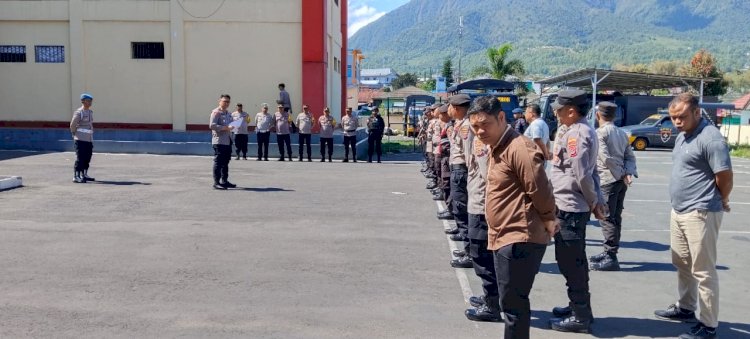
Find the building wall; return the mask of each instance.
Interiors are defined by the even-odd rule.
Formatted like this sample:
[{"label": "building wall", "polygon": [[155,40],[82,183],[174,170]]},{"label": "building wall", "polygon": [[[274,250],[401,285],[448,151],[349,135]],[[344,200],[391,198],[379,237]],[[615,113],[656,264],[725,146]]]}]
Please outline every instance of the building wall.
[{"label": "building wall", "polygon": [[[303,7],[308,0],[227,0],[217,9],[221,1],[185,0],[151,0],[129,1],[107,0],[42,0],[38,1],[0,1],[0,45],[26,45],[27,63],[0,63],[0,121],[68,121],[72,110],[80,105],[78,97],[83,90],[93,94],[96,121],[129,124],[153,124],[170,127],[178,131],[207,125],[209,112],[216,106],[219,93],[231,94],[233,103],[242,102],[249,112],[259,111],[261,102],[273,105],[278,97],[277,84],[283,82],[290,94],[295,113],[303,103]],[[334,69],[332,60],[341,58],[342,38],[339,6],[332,0],[325,0],[324,36],[319,38],[326,46],[325,91],[320,101],[331,107],[333,112],[341,112],[341,70]],[[164,42],[165,59],[131,59],[131,42]],[[65,62],[50,64],[34,63],[34,45],[65,45]]]}]

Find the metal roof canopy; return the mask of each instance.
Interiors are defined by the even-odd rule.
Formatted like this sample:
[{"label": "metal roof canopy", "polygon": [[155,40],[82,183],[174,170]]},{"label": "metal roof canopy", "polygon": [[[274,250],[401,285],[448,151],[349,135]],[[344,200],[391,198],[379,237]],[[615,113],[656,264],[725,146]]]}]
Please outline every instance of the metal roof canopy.
[{"label": "metal roof canopy", "polygon": [[514,84],[506,81],[495,79],[480,79],[476,80],[467,81],[450,87],[445,91],[451,93],[457,92],[461,90],[485,90],[508,91],[513,91],[515,88]]},{"label": "metal roof canopy", "polygon": [[542,86],[542,92],[544,92],[544,87],[561,86],[591,89],[594,94],[599,90],[647,90],[660,89],[689,86],[698,89],[700,93],[700,100],[702,103],[703,97],[703,88],[705,83],[711,83],[716,81],[716,78],[703,78],[646,73],[631,72],[592,68],[583,69],[552,77],[539,81]]}]

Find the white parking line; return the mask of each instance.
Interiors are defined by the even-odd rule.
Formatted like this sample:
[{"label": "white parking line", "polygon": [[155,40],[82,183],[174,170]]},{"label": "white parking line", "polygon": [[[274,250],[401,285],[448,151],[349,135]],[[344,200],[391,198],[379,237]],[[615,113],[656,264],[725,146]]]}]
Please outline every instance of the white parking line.
[{"label": "white parking line", "polygon": [[[465,300],[468,303],[470,297],[474,295],[470,285],[468,277],[464,269],[455,268],[457,278],[461,287],[462,292]],[[450,240],[450,235],[446,235],[449,245],[451,252],[458,249],[454,241]],[[440,201],[435,201],[439,212],[446,210],[444,203]],[[446,220],[442,220],[443,222],[444,229],[447,230],[451,228],[451,224]]]}]

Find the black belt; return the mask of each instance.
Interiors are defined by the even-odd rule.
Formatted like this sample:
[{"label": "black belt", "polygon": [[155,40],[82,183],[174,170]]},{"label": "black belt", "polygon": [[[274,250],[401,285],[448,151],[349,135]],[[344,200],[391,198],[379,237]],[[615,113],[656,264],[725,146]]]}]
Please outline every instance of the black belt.
[{"label": "black belt", "polygon": [[450,165],[450,169],[453,170],[464,170],[464,171],[468,170],[467,166],[464,164],[452,164],[454,165]]},{"label": "black belt", "polygon": [[356,132],[356,128],[355,130],[345,130],[345,132]]}]

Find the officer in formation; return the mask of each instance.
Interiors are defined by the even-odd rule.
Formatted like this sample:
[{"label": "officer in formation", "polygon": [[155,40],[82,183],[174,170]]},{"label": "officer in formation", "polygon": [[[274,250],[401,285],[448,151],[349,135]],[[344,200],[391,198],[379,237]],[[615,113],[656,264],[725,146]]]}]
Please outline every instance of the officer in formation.
[{"label": "officer in formation", "polygon": [[[448,105],[444,104],[437,109],[438,117],[432,126],[432,131],[433,152],[435,159],[435,163],[436,181],[430,182],[426,188],[429,189],[438,188],[440,192],[439,199],[443,200],[446,205],[446,209],[437,213],[437,218],[441,220],[453,220],[453,215],[452,210],[449,159],[450,153],[450,142],[448,137],[451,126],[448,111]],[[457,233],[457,230],[448,230],[447,233]]]},{"label": "officer in formation", "polygon": [[385,123],[379,113],[379,110],[376,106],[372,111],[372,115],[367,119],[368,135],[368,163],[372,162],[373,153],[376,153],[377,157],[377,162],[381,164],[382,148],[382,139],[385,127]]},{"label": "officer in formation", "polygon": [[74,175],[73,182],[78,183],[83,183],[96,180],[87,174],[92,156],[93,148],[93,112],[91,109],[93,98],[89,93],[83,93],[80,97],[82,106],[74,111],[70,125],[70,129],[74,142],[76,154],[76,160],[74,166]]},{"label": "officer in formation", "polygon": [[[450,177],[451,207],[457,227],[454,234],[451,235],[451,240],[462,242],[463,244],[464,253],[469,253],[468,222],[468,214],[467,210],[468,196],[467,186],[468,174],[465,151],[465,143],[469,133],[470,126],[466,115],[471,103],[471,98],[466,94],[457,94],[448,98],[449,108],[449,115],[454,123],[449,135],[450,148],[448,160],[450,168]],[[461,267],[465,268],[472,267],[471,256],[465,255],[451,261],[452,267]]]},{"label": "officer in formation", "polygon": [[243,105],[239,102],[236,106],[236,111],[232,113],[232,117],[233,121],[240,121],[241,123],[239,127],[234,129],[233,130],[235,149],[236,147],[236,160],[240,160],[240,156],[241,152],[244,160],[247,160],[248,142],[248,123],[252,120],[247,112],[243,111]]},{"label": "officer in formation", "polygon": [[590,269],[600,271],[619,271],[620,269],[617,253],[619,248],[622,224],[622,212],[626,191],[637,175],[636,159],[632,150],[626,133],[614,125],[613,121],[616,115],[617,106],[613,103],[605,101],[598,104],[596,114],[597,119],[600,127],[596,131],[598,142],[597,170],[599,174],[602,194],[606,200],[609,213],[607,217],[600,222],[604,240],[604,251],[590,258],[591,263]]},{"label": "officer in formation", "polygon": [[330,115],[330,110],[327,106],[324,109],[324,115],[320,116],[317,121],[320,127],[319,138],[320,136],[320,146],[321,162],[325,162],[327,152],[329,162],[332,162],[333,146],[333,134],[336,123],[335,119]]},{"label": "officer in formation", "polygon": [[308,151],[307,152],[307,156],[308,162],[311,162],[311,136],[312,128],[314,123],[314,119],[312,114],[309,110],[308,105],[303,105],[301,114],[300,112],[296,119],[296,124],[299,129],[298,138],[298,144],[299,162],[303,161],[304,155],[304,150]]},{"label": "officer in formation", "polygon": [[261,112],[257,113],[255,118],[256,124],[257,150],[257,161],[268,161],[268,152],[271,129],[274,124],[274,117],[268,113],[268,105],[263,102]]},{"label": "officer in formation", "polygon": [[285,149],[288,156],[288,160],[291,161],[293,157],[291,145],[290,132],[291,117],[288,109],[282,104],[278,104],[277,111],[274,115],[275,129],[276,131],[277,143],[280,156],[279,161],[285,161]]},{"label": "officer in formation", "polygon": [[426,162],[426,167],[423,172],[424,176],[428,179],[427,189],[430,189],[433,196],[433,200],[443,200],[442,196],[442,192],[437,186],[437,180],[438,176],[435,153],[434,152],[436,147],[433,141],[434,133],[434,125],[439,119],[439,115],[438,108],[441,106],[436,104],[430,107],[430,114],[426,117],[428,118],[424,132],[425,148],[427,161]]},{"label": "officer in formation", "polygon": [[230,96],[227,94],[220,94],[218,107],[213,110],[210,115],[209,127],[212,132],[212,144],[214,151],[214,163],[213,167],[214,189],[225,190],[229,188],[234,188],[237,186],[228,181],[228,176],[229,172],[228,167],[231,157],[232,150],[231,129],[230,124],[233,120],[231,115],[227,110],[230,103]]},{"label": "officer in formation", "polygon": [[424,162],[421,171],[427,178],[431,173],[431,155],[432,145],[426,141],[428,141],[427,130],[432,119],[432,114],[433,110],[432,106],[425,107],[424,113],[420,119],[419,125],[420,127],[417,137],[420,147],[423,151],[424,157]]},{"label": "officer in formation", "polygon": [[344,136],[343,140],[345,155],[343,162],[348,162],[351,149],[351,153],[353,162],[357,162],[356,146],[357,142],[356,136],[357,134],[358,122],[356,118],[352,116],[352,107],[346,107],[345,114],[342,118],[341,123],[343,131]]}]

